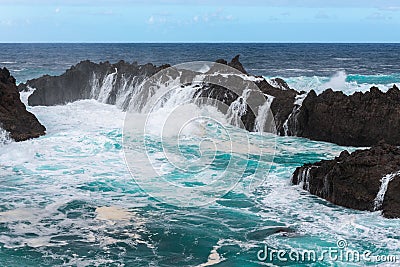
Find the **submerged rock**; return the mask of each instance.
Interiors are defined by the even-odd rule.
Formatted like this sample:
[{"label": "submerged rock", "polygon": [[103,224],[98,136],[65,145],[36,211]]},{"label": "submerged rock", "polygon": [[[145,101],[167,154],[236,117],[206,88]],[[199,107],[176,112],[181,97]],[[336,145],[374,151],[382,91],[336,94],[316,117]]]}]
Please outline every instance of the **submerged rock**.
[{"label": "submerged rock", "polygon": [[319,162],[311,164],[306,164],[296,169],[292,178],[292,184],[301,186],[312,194],[323,198],[335,204],[349,208],[369,211],[382,210],[385,217],[392,218],[400,218],[400,148],[380,142],[379,144],[366,150],[358,150],[350,154],[345,150],[339,156],[332,160],[323,160]]},{"label": "submerged rock", "polygon": [[37,119],[33,114],[27,111],[25,105],[21,102],[19,92],[16,85],[16,81],[14,77],[10,75],[9,71],[6,68],[0,69],[0,127],[8,132],[11,138],[17,141],[23,141],[31,138],[35,138],[45,134],[45,128]]}]

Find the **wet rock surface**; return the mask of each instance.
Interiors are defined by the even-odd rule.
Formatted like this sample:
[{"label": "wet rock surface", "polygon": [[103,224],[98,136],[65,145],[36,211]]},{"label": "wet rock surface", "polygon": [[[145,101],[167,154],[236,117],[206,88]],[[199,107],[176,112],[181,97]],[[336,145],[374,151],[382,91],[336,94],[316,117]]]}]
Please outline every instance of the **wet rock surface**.
[{"label": "wet rock surface", "polygon": [[[26,83],[19,86],[21,90],[31,87],[36,89],[29,98],[28,104],[32,106],[43,105],[48,106],[64,104],[84,99],[96,98],[105,103],[110,104],[116,104],[116,96],[121,92],[117,89],[128,85],[137,86],[147,78],[150,77],[160,70],[170,65],[163,65],[158,67],[152,64],[139,65],[135,62],[131,64],[124,61],[120,61],[114,64],[107,62],[97,64],[87,60],[83,61],[72,67],[63,74],[59,76],[52,76],[46,75],[36,79],[28,80]],[[127,102],[119,104],[123,108],[127,108],[129,95],[126,96]],[[112,92],[105,92],[109,90]]]},{"label": "wet rock surface", "polygon": [[[352,209],[371,211],[382,210],[385,217],[392,218],[400,218],[400,148],[382,142],[377,145],[365,150],[358,150],[350,154],[346,151],[342,152],[339,157],[310,164],[306,164],[296,169],[292,178],[292,184],[299,185],[312,194],[323,198],[335,204]],[[387,190],[384,190],[385,179],[391,177],[387,184]]]},{"label": "wet rock surface", "polygon": [[0,127],[5,130],[10,134],[10,137],[16,141],[23,141],[29,139],[38,137],[45,134],[45,128],[37,119],[33,114],[27,111],[25,106],[21,101],[19,92],[17,88],[15,79],[6,68],[0,69]]},{"label": "wet rock surface", "polygon": [[373,86],[369,91],[364,93],[358,92],[348,96],[339,91],[334,91],[329,89],[318,95],[312,90],[304,100],[297,116],[296,125],[292,125],[294,129],[295,135],[319,141],[325,141],[347,146],[372,146],[382,140],[390,144],[396,145],[400,145],[400,91],[395,85],[385,93]]},{"label": "wet rock surface", "polygon": [[[351,95],[346,95],[342,92],[329,89],[318,95],[312,90],[308,93],[295,91],[283,80],[279,78],[269,80],[248,74],[239,60],[239,54],[229,62],[221,58],[215,62],[229,66],[237,70],[238,80],[243,79],[254,82],[263,95],[263,101],[273,98],[270,108],[272,113],[277,134],[303,137],[318,141],[325,141],[347,146],[372,146],[383,140],[389,144],[400,145],[400,91],[395,85],[385,93],[374,87],[365,93],[357,92]],[[89,61],[82,61],[59,76],[45,76],[30,80],[19,86],[20,90],[26,90],[30,87],[36,89],[29,99],[29,105],[58,105],[82,99],[94,98],[104,103],[114,104],[126,110],[134,93],[134,88],[140,86],[142,82],[159,71],[170,66],[168,65],[156,66],[152,64],[139,65],[135,63],[130,64],[123,61],[113,64],[106,62],[97,64]],[[200,97],[208,97],[221,101],[228,106],[242,96],[222,86],[216,84],[204,83],[199,89]],[[250,131],[254,131],[257,113],[249,108],[241,117],[243,124]],[[140,106],[144,103],[135,103]]]}]

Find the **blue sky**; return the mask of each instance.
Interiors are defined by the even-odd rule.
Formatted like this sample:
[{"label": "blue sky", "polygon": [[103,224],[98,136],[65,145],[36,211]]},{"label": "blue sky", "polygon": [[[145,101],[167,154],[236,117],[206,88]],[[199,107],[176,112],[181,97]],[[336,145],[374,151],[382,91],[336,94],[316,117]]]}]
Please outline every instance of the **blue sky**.
[{"label": "blue sky", "polygon": [[280,0],[222,0],[218,1],[204,0],[156,0],[152,1],[138,0],[116,0],[112,1],[98,0],[54,0],[0,0],[0,42],[400,42],[400,0]]}]

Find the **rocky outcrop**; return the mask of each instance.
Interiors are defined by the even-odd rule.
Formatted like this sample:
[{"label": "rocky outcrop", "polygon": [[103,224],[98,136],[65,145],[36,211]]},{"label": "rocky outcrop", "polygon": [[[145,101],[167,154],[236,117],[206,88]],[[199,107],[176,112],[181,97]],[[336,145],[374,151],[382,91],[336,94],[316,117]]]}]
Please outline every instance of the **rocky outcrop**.
[{"label": "rocky outcrop", "polygon": [[[39,78],[30,80],[23,84],[18,85],[20,90],[26,90],[30,87],[36,89],[29,98],[28,103],[33,106],[40,105],[57,105],[84,99],[96,99],[104,103],[115,104],[121,108],[126,110],[135,91],[134,88],[139,86],[147,79],[162,69],[169,67],[169,65],[164,65],[157,67],[152,64],[140,65],[136,63],[130,64],[123,61],[113,64],[107,62],[98,64],[88,61],[82,61],[68,70],[63,74],[59,76],[50,76],[46,75]],[[265,97],[275,97],[272,105],[272,109],[276,123],[278,127],[278,131],[283,133],[283,124],[293,109],[295,98],[298,94],[295,90],[290,89],[288,85],[281,79],[272,80],[269,84],[263,77],[256,77],[248,74],[239,60],[239,55],[236,55],[230,62],[220,59],[215,62],[227,65],[237,70],[237,74],[243,75],[243,77],[229,77],[229,80],[240,82],[254,81]],[[199,89],[199,94],[203,97],[207,97],[218,100],[229,106],[241,95],[234,94],[228,89],[218,85],[205,82]],[[253,131],[256,117],[249,107],[246,113],[242,116],[242,120],[246,129]],[[186,74],[183,76],[192,76],[199,73],[194,72],[191,74]],[[143,99],[148,98],[142,91]],[[212,69],[208,72],[215,74]],[[143,105],[143,103],[137,103],[137,105]],[[227,79],[221,76],[220,79]]]},{"label": "rocky outcrop", "polygon": [[225,60],[224,59],[220,59],[216,60],[216,63],[228,65],[229,66],[236,69],[242,73],[248,75],[247,71],[245,69],[242,64],[239,60],[240,55],[236,55],[229,63]]},{"label": "rocky outcrop", "polygon": [[[274,119],[275,128],[273,132],[281,135],[285,135],[284,124],[292,112],[295,106],[294,104],[295,100],[299,93],[292,89],[287,90],[283,90],[268,83],[266,80],[262,79],[262,80],[254,82],[263,95],[261,100],[267,99],[271,97],[273,98],[270,108]],[[223,87],[215,85],[208,85],[200,88],[200,96],[219,100],[229,106],[240,96]],[[246,129],[250,131],[254,131],[256,116],[251,108],[248,106],[245,114],[241,118],[242,121]],[[262,102],[258,104],[260,106],[265,102]]]},{"label": "rocky outcrop", "polygon": [[311,164],[306,164],[296,169],[292,178],[292,183],[296,185],[300,185],[306,190],[335,204],[349,208],[369,211],[382,210],[385,217],[392,218],[400,218],[400,148],[380,142],[379,144],[366,150],[358,150],[350,154],[345,150],[337,157],[332,160],[323,160],[319,162]]},{"label": "rocky outcrop", "polygon": [[285,122],[288,120],[294,109],[298,107],[295,103],[297,97],[299,97],[303,92],[300,93],[292,89],[290,89],[286,82],[281,79],[276,79],[272,80],[272,85],[264,79],[260,81],[256,82],[257,85],[264,94],[275,97],[271,105],[271,110],[273,114],[277,133],[282,136],[287,135],[285,129]]},{"label": "rocky outcrop", "polygon": [[357,92],[350,96],[346,95],[342,92],[329,89],[318,95],[312,90],[304,100],[296,116],[295,123],[290,123],[289,127],[293,129],[294,135],[320,141],[325,141],[347,146],[370,146],[378,143],[379,141],[384,140],[389,144],[400,145],[400,90],[395,86],[384,93],[374,86],[366,93]]},{"label": "rocky outcrop", "polygon": [[[400,90],[395,86],[385,93],[374,87],[369,92],[363,93],[358,92],[348,96],[342,92],[329,89],[318,95],[313,91],[307,92],[299,92],[290,88],[284,80],[278,78],[271,80],[249,75],[239,60],[239,54],[229,62],[221,58],[215,62],[229,66],[237,70],[236,76],[246,81],[253,81],[264,96],[260,98],[265,102],[265,98],[273,100],[270,108],[272,112],[277,134],[303,137],[319,141],[325,141],[347,146],[371,146],[383,140],[390,144],[400,145]],[[29,98],[29,105],[56,105],[83,99],[93,98],[105,103],[114,104],[126,111],[133,96],[137,96],[137,89],[147,78],[170,65],[165,65],[158,67],[151,64],[139,65],[135,63],[130,64],[123,61],[113,64],[107,62],[98,64],[88,61],[84,61],[72,67],[60,76],[44,76],[20,85],[20,90],[25,90],[29,87],[37,88]],[[221,86],[205,82],[199,89],[198,95],[218,100],[229,106],[241,97],[240,93],[236,94]],[[251,131],[255,130],[256,114],[248,107],[246,113],[241,116],[245,128]],[[143,102],[148,99],[149,93],[141,92],[144,97],[135,100]],[[197,73],[193,71],[187,76],[191,77]],[[218,76],[211,67],[209,72]],[[159,82],[169,82],[161,78]],[[144,103],[134,103],[140,107]],[[219,80],[227,78],[220,75]]]},{"label": "rocky outcrop", "polygon": [[10,75],[9,71],[5,68],[0,69],[0,127],[9,133],[10,137],[16,141],[23,141],[31,138],[35,138],[45,134],[45,127],[41,125],[35,116],[31,113],[27,111],[25,105],[21,102],[19,93],[16,84],[15,78]]},{"label": "rocky outcrop", "polygon": [[[131,64],[124,61],[113,64],[106,62],[97,64],[87,60],[83,61],[72,67],[63,74],[59,76],[52,76],[46,75],[36,79],[29,80],[24,84],[20,84],[20,91],[29,87],[36,89],[29,98],[28,104],[32,106],[43,105],[47,106],[63,104],[80,100],[93,98],[108,104],[116,104],[122,108],[126,108],[129,102],[130,92],[126,90],[118,90],[121,88],[127,89],[131,87],[137,86],[147,78],[155,74],[160,70],[170,65],[164,65],[158,67],[152,64],[139,65],[135,62]],[[116,103],[118,94],[126,94],[125,99],[127,100],[120,103]]]}]

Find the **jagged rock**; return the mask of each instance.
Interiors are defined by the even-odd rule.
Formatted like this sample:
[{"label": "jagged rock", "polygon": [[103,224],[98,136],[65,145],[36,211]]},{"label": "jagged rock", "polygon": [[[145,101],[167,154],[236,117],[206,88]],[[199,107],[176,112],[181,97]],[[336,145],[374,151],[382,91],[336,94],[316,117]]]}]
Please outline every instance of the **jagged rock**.
[{"label": "jagged rock", "polygon": [[236,55],[229,63],[224,59],[220,59],[216,60],[216,63],[227,65],[231,67],[236,69],[242,73],[248,75],[248,73],[245,69],[242,64],[239,60],[240,55]]},{"label": "jagged rock", "polygon": [[[396,174],[400,169],[400,148],[380,142],[380,143],[366,150],[358,150],[350,154],[345,150],[337,157],[332,160],[323,160],[319,162],[311,164],[306,164],[296,169],[292,178],[292,183],[296,185],[300,184],[306,190],[335,204],[349,208],[369,211],[382,210],[385,217],[392,218],[400,218],[400,173]],[[389,182],[387,192],[382,196],[383,203],[376,203],[377,196],[382,184],[381,179],[389,174],[393,174],[393,179]]]},{"label": "jagged rock", "polygon": [[[222,64],[228,65],[253,78],[256,85],[265,96],[266,99],[269,96],[274,98],[270,108],[274,118],[275,128],[276,126],[275,132],[281,135],[285,135],[284,124],[285,122],[293,111],[296,106],[295,104],[296,97],[300,95],[300,93],[290,88],[284,80],[279,78],[272,79],[271,83],[267,81],[262,77],[256,77],[248,74],[239,60],[239,54],[232,59],[230,63],[223,59],[219,59],[215,62]],[[238,96],[230,91],[218,86],[210,86],[204,88],[204,92],[202,92],[202,96],[205,96],[217,99],[223,102],[229,106],[232,102],[236,100]],[[250,112],[241,117],[246,129],[252,131],[254,130],[254,124],[256,117],[254,113]]]},{"label": "jagged rock", "polygon": [[[59,76],[52,76],[46,75],[36,79],[29,80],[24,84],[20,85],[20,89],[24,89],[28,86],[36,89],[28,100],[28,104],[32,106],[43,105],[49,106],[63,104],[83,99],[95,98],[105,103],[112,104],[116,104],[116,94],[124,93],[117,89],[127,85],[135,86],[141,83],[145,79],[151,76],[160,70],[170,66],[164,65],[158,67],[152,64],[139,65],[135,62],[131,64],[124,61],[120,61],[114,64],[107,62],[97,64],[87,60],[79,63],[75,66],[73,66],[63,74]],[[109,86],[113,87],[110,93],[104,94],[104,90]],[[119,103],[121,108],[125,108],[130,101]],[[126,95],[127,101],[130,95]]]},{"label": "jagged rock", "polygon": [[[342,92],[329,89],[318,95],[312,90],[308,94],[291,89],[284,80],[277,78],[267,82],[263,77],[256,77],[248,74],[239,60],[239,54],[228,63],[225,59],[220,59],[215,62],[235,68],[238,82],[242,80],[254,81],[257,86],[266,98],[273,97],[271,108],[276,127],[275,132],[281,135],[289,135],[303,137],[319,141],[325,141],[348,146],[372,146],[382,139],[391,144],[400,144],[400,90],[395,86],[385,93],[374,87],[369,92],[363,93],[358,92],[348,96]],[[56,105],[83,99],[93,98],[105,103],[114,104],[125,110],[128,106],[134,92],[133,88],[140,85],[143,81],[169,65],[157,67],[152,64],[139,65],[135,63],[130,64],[123,61],[113,64],[107,62],[98,64],[88,61],[83,61],[67,70],[64,74],[55,77],[46,75],[37,79],[30,80],[25,84],[20,85],[20,90],[26,90],[29,86],[37,89],[29,98],[29,105]],[[229,106],[240,96],[219,85],[204,83],[198,93],[203,97],[208,97],[219,100]],[[241,118],[246,129],[253,131],[256,118],[255,114],[248,108],[246,113]],[[214,71],[218,71],[218,67],[213,67],[206,73],[215,75]],[[185,77],[190,77],[198,73],[193,72]],[[221,80],[226,78],[219,76]],[[135,105],[143,105],[142,102]]]},{"label": "jagged rock", "polygon": [[275,78],[270,80],[270,83],[273,87],[282,89],[283,90],[289,90],[291,89],[287,83],[283,79],[279,78]]},{"label": "jagged rock", "polygon": [[245,74],[248,74],[239,60],[240,55],[236,55],[231,61],[232,62],[228,63],[228,66],[232,67],[236,69]]},{"label": "jagged rock", "polygon": [[45,127],[41,125],[35,116],[31,113],[27,111],[25,105],[21,102],[19,92],[15,83],[16,81],[14,77],[10,75],[9,71],[5,68],[0,69],[0,127],[7,131],[15,141],[23,141],[31,138],[35,138],[45,134]]},{"label": "jagged rock", "polygon": [[[83,99],[93,98],[105,103],[117,105],[124,110],[128,107],[132,94],[132,87],[138,86],[142,82],[162,69],[169,67],[169,65],[164,65],[157,67],[152,64],[139,65],[135,63],[130,64],[123,61],[113,64],[107,62],[98,64],[88,61],[82,61],[68,70],[63,74],[59,76],[50,76],[46,75],[39,78],[30,80],[25,83],[19,85],[19,90],[27,90],[29,86],[36,89],[30,97],[28,101],[29,105],[54,105],[63,104]],[[292,111],[295,97],[298,93],[290,88],[283,80],[277,79],[273,81],[275,87],[270,84],[261,77],[255,77],[248,74],[239,60],[239,55],[237,55],[229,63],[222,59],[217,60],[217,63],[227,65],[238,70],[237,74],[243,77],[230,76],[227,82],[249,82],[253,80],[263,93],[275,97],[271,107],[280,132],[283,132],[282,125]],[[202,97],[208,97],[219,100],[228,106],[232,104],[239,96],[223,87],[205,82],[199,90]],[[251,131],[254,130],[255,114],[249,110],[241,117],[245,128]],[[181,77],[191,77],[194,75],[186,74]],[[208,72],[215,74],[216,68]],[[226,77],[218,77],[223,80]],[[260,101],[259,105],[264,104]]]},{"label": "jagged rock", "polygon": [[283,90],[279,87],[275,87],[270,84],[264,79],[256,83],[257,85],[263,93],[275,97],[271,105],[271,110],[274,116],[275,123],[276,127],[276,130],[279,135],[285,135],[284,124],[290,115],[293,111],[295,107],[295,103],[296,97],[300,93],[292,89],[287,86],[288,90]]},{"label": "jagged rock", "polygon": [[352,95],[348,96],[342,92],[329,89],[318,95],[312,90],[304,100],[296,117],[296,125],[290,125],[294,129],[295,135],[319,141],[325,141],[347,146],[370,146],[376,144],[381,140],[385,140],[388,144],[400,145],[400,90],[394,85],[387,93],[383,93],[377,87],[372,87],[369,92],[363,93],[357,92]]}]

